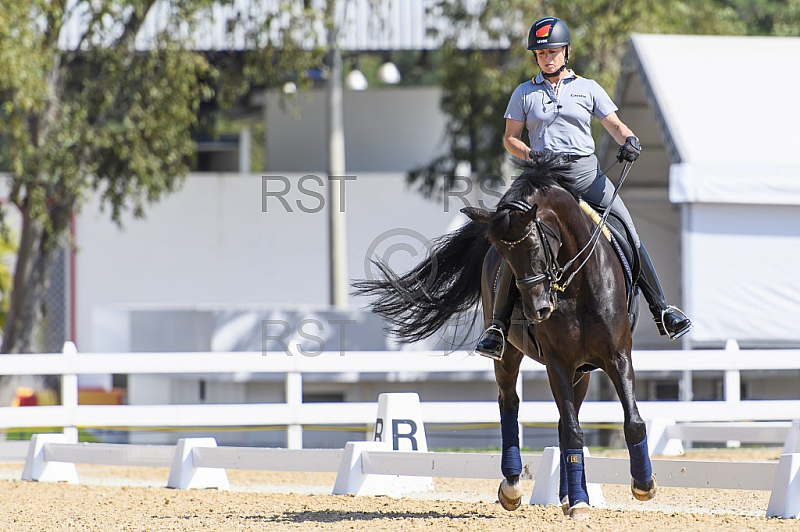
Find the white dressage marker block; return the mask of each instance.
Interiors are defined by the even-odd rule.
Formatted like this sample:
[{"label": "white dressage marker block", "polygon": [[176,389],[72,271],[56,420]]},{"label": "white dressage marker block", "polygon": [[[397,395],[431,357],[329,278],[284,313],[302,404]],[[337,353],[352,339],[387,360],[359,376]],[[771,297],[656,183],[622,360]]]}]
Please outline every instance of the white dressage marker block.
[{"label": "white dressage marker block", "polygon": [[[546,447],[544,451],[536,474],[533,491],[530,501],[530,505],[547,505],[552,504],[557,506],[561,504],[558,493],[560,478],[560,447]],[[587,483],[587,492],[592,507],[601,508],[607,507],[601,485],[596,483]],[[588,447],[584,447],[584,457],[591,457]]]},{"label": "white dressage marker block", "polygon": [[767,517],[777,517],[787,519],[800,517],[800,453],[781,455],[767,510]]},{"label": "white dressage marker block", "polygon": [[212,438],[186,438],[178,440],[168,481],[167,487],[181,489],[209,489],[230,490],[230,484],[225,469],[202,467],[194,467],[193,448],[198,447],[217,447],[216,439]]},{"label": "white dressage marker block", "polygon": [[411,451],[428,452],[427,443],[418,393],[385,393],[379,395],[378,410],[372,442],[347,442],[335,483],[333,494],[371,495],[381,495],[400,497],[407,493],[429,491],[433,490],[433,477],[372,474],[363,474],[361,452],[365,450],[388,451]]},{"label": "white dressage marker block", "polygon": [[60,462],[51,462],[46,460],[45,445],[49,443],[70,443],[68,437],[60,432],[52,434],[37,434],[32,436],[21,479],[48,482],[67,482],[71,484],[78,484],[77,470],[74,463]]},{"label": "white dressage marker block", "polygon": [[680,456],[684,454],[683,442],[679,439],[669,437],[668,432],[668,428],[675,425],[675,421],[661,418],[656,418],[649,421],[647,425],[648,451],[650,455],[675,456]]},{"label": "white dressage marker block", "polygon": [[378,396],[378,411],[372,440],[385,442],[390,445],[392,450],[415,451],[428,452],[426,435],[422,418],[419,397],[417,393],[385,393]]},{"label": "white dressage marker block", "polygon": [[[422,417],[419,397],[418,393],[385,393],[378,396],[378,409],[373,440],[384,442],[394,451],[415,451],[428,452],[426,435]],[[432,477],[393,476],[393,483],[399,491],[406,493],[413,492],[432,491],[434,487]]]}]

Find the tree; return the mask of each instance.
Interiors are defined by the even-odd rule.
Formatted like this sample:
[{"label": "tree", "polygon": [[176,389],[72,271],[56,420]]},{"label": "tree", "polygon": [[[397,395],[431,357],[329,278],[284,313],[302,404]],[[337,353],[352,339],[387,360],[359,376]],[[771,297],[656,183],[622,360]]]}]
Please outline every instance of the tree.
[{"label": "tree", "polygon": [[[267,86],[294,77],[302,83],[306,69],[319,63],[314,30],[316,17],[304,0],[254,0],[240,11],[233,0],[32,0],[25,2],[3,2],[0,8],[0,143],[8,145],[6,165],[9,171],[9,203],[1,209],[16,208],[21,218],[20,237],[9,308],[1,350],[4,354],[30,352],[56,251],[67,242],[69,219],[90,194],[98,194],[113,220],[119,223],[125,210],[142,217],[146,206],[179,189],[195,150],[192,134],[200,104],[213,98],[229,104],[254,85]],[[205,20],[218,22],[222,13],[228,18],[224,33],[229,50],[211,54],[200,52],[213,29]]]},{"label": "tree", "polygon": [[[448,116],[444,153],[427,164],[410,171],[407,179],[418,186],[423,193],[431,194],[450,185],[460,163],[469,162],[473,179],[501,174],[501,166],[506,157],[503,145],[504,122],[503,116],[514,87],[539,72],[525,44],[531,23],[544,16],[558,16],[567,22],[571,30],[573,48],[569,65],[582,75],[595,79],[611,93],[614,87],[631,32],[653,33],[744,34],[748,30],[733,7],[713,2],[691,2],[687,0],[587,0],[580,2],[561,0],[486,0],[479,10],[469,11],[474,2],[463,0],[441,0],[432,10],[449,20],[450,31],[437,30],[444,39],[441,76],[443,92],[442,109]],[[482,37],[480,48],[463,40],[465,35]],[[726,0],[730,3],[744,3],[744,0]],[[760,0],[773,5],[778,0]]]}]

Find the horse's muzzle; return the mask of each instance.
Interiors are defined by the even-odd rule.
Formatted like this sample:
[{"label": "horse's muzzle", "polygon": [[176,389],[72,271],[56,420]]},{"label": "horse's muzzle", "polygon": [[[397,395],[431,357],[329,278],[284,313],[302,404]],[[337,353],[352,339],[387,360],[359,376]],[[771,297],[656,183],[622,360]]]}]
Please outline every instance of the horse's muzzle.
[{"label": "horse's muzzle", "polygon": [[532,312],[526,312],[525,314],[527,319],[532,322],[536,324],[540,323],[548,319],[552,312],[551,308],[547,307],[537,309]]},{"label": "horse's muzzle", "polygon": [[547,298],[547,304],[538,306],[535,310],[531,311],[530,307],[523,305],[524,314],[527,319],[535,324],[540,323],[548,319],[555,310],[557,306],[557,302],[556,295],[551,292]]}]

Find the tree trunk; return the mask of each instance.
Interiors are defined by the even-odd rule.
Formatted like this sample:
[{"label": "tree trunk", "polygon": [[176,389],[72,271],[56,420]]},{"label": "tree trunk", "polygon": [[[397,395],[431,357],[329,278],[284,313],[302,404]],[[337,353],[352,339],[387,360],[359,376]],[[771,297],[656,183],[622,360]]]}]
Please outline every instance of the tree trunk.
[{"label": "tree trunk", "polygon": [[[50,276],[54,259],[57,255],[58,248],[52,240],[47,244],[47,235],[42,222],[31,217],[27,209],[23,209],[21,234],[9,310],[0,351],[5,354],[31,353],[35,348],[34,340],[42,315],[43,299],[49,285]],[[0,405],[4,406],[11,405],[18,386],[23,385],[53,389],[57,392],[59,388],[58,377],[53,378],[49,376],[44,378],[13,376],[1,376],[0,381]]]},{"label": "tree trunk", "polygon": [[34,348],[34,336],[42,315],[42,304],[44,296],[49,285],[50,275],[54,259],[57,255],[57,248],[52,241],[48,244],[45,230],[41,222],[31,217],[27,211],[23,209],[22,229],[8,315],[0,353],[30,353]]}]

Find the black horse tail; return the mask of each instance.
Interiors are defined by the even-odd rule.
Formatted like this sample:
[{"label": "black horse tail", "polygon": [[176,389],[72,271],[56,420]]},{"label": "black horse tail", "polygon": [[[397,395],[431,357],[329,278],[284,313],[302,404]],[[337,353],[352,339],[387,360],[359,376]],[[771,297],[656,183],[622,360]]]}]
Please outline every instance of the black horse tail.
[{"label": "black horse tail", "polygon": [[376,296],[368,305],[371,310],[386,320],[389,332],[403,343],[412,343],[429,337],[446,325],[451,317],[476,309],[481,293],[481,277],[483,260],[491,245],[485,236],[486,224],[471,221],[460,228],[433,241],[427,257],[412,270],[402,275],[395,274],[384,261],[372,260],[384,278],[356,281],[354,295]]}]

